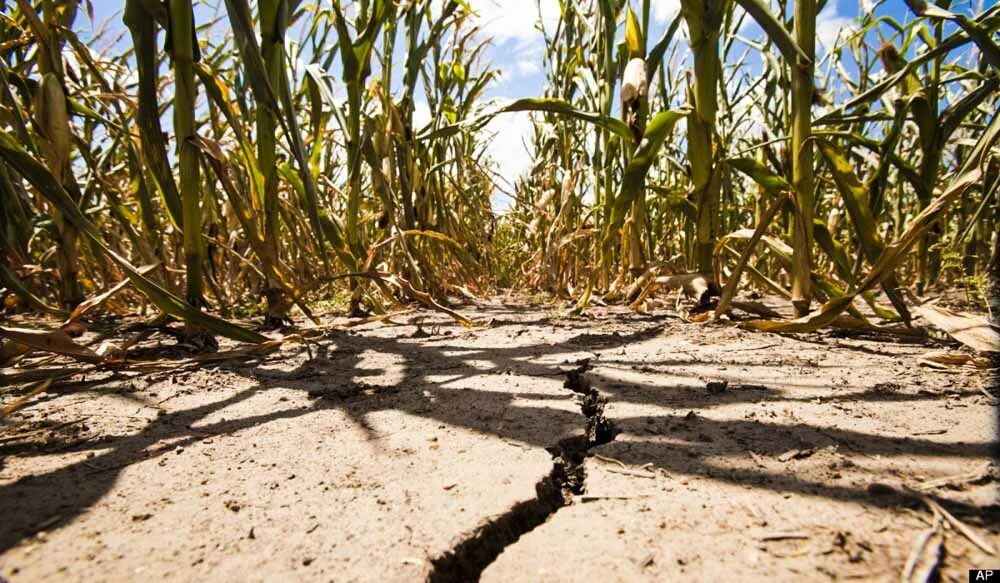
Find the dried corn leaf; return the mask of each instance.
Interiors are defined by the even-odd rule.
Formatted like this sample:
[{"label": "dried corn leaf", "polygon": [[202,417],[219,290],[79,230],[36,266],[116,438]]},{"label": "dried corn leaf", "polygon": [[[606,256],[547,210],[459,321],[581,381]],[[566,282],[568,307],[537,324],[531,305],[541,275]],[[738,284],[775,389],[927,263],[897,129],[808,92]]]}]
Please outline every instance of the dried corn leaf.
[{"label": "dried corn leaf", "polygon": [[95,363],[100,363],[105,360],[94,351],[73,341],[71,337],[63,330],[42,330],[0,327],[0,336],[15,343],[27,346],[39,350],[71,357],[84,362]]},{"label": "dried corn leaf", "polygon": [[[94,295],[82,302],[74,309],[67,319],[64,325],[75,321],[88,311],[100,305],[127,286],[131,280],[126,278],[106,291],[100,294]],[[145,275],[157,267],[158,263],[137,268],[139,273]]]},{"label": "dried corn leaf", "polygon": [[991,365],[988,360],[983,358],[978,358],[966,353],[954,351],[935,351],[922,356],[917,362],[921,365],[941,369],[946,369],[950,367],[967,365],[979,368],[987,368]]},{"label": "dried corn leaf", "polygon": [[901,581],[905,583],[930,581],[936,578],[937,572],[943,553],[944,538],[941,527],[941,521],[938,517],[931,527],[920,534],[914,544],[901,576]]},{"label": "dried corn leaf", "polygon": [[17,398],[7,405],[0,409],[0,419],[7,416],[21,408],[33,397],[46,391],[52,383],[52,379],[45,379],[27,390],[26,394]]},{"label": "dried corn leaf", "polygon": [[924,304],[913,308],[913,312],[922,317],[934,326],[940,329],[959,342],[979,352],[1000,352],[1000,328],[983,317],[955,311],[929,304]]}]

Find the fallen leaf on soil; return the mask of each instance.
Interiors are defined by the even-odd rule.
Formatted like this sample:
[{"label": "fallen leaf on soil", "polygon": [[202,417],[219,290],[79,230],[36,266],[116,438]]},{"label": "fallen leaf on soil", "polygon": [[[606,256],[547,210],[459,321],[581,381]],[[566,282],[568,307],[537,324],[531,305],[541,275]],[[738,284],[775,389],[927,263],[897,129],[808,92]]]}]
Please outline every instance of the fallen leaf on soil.
[{"label": "fallen leaf on soil", "polygon": [[12,402],[0,409],[0,419],[18,410],[31,398],[47,390],[52,383],[52,379],[45,379],[28,390],[26,394],[16,399]]},{"label": "fallen leaf on soil", "polygon": [[921,495],[921,499],[936,515],[941,517],[970,541],[984,552],[992,556],[997,554],[996,548],[989,542],[984,540],[980,537],[969,527],[946,510],[936,501],[932,498],[926,495]]},{"label": "fallen leaf on soil", "polygon": [[63,330],[42,330],[0,327],[0,337],[5,338],[13,342],[39,350],[67,356],[89,363],[100,363],[105,360],[94,351],[73,341],[71,337]]},{"label": "fallen leaf on soil", "polygon": [[756,465],[760,467],[766,467],[766,463],[760,455],[756,453],[751,450],[747,450],[749,455]]},{"label": "fallen leaf on soil", "polygon": [[973,356],[962,352],[954,351],[935,351],[922,356],[917,362],[921,365],[939,369],[947,369],[947,367],[969,365],[978,368],[989,368],[990,364],[988,360],[984,358],[977,358]]},{"label": "fallen leaf on soil", "polygon": [[809,457],[815,453],[815,448],[810,448],[806,449],[795,449],[789,450],[779,456],[777,459],[782,462],[787,462],[796,459],[801,459]]},{"label": "fallen leaf on soil", "polygon": [[930,304],[924,304],[913,307],[913,312],[927,320],[931,324],[940,329],[956,340],[980,352],[1000,352],[1000,329],[985,318],[962,312],[957,312]]},{"label": "fallen leaf on soil", "polygon": [[793,540],[809,539],[811,535],[806,532],[774,532],[756,537],[761,541]]},{"label": "fallen leaf on soil", "polygon": [[642,472],[627,470],[620,470],[612,468],[608,468],[607,471],[613,473],[630,476],[633,477],[651,479],[655,479],[657,476],[654,474],[646,472]]},{"label": "fallen leaf on soil", "polygon": [[913,432],[909,435],[917,436],[936,435],[944,434],[949,430],[945,429],[932,429]]},{"label": "fallen leaf on soil", "polygon": [[902,583],[931,581],[938,568],[942,556],[943,546],[943,535],[941,531],[941,518],[937,516],[931,528],[921,532],[914,544],[901,576]]},{"label": "fallen leaf on soil", "polygon": [[979,468],[972,471],[925,481],[915,486],[914,489],[920,491],[926,491],[944,486],[955,487],[980,482],[1000,480],[1000,467],[991,461],[984,464]]},{"label": "fallen leaf on soil", "polygon": [[612,463],[617,465],[622,469],[618,470],[609,467],[608,472],[637,477],[655,479],[657,474],[651,473],[652,463],[643,464],[640,469],[646,471],[633,471],[625,463],[620,460],[598,454],[593,454],[593,457],[606,463]]},{"label": "fallen leaf on soil", "polygon": [[607,500],[631,500],[633,499],[649,497],[649,495],[574,495],[571,500],[575,503],[586,503]]}]

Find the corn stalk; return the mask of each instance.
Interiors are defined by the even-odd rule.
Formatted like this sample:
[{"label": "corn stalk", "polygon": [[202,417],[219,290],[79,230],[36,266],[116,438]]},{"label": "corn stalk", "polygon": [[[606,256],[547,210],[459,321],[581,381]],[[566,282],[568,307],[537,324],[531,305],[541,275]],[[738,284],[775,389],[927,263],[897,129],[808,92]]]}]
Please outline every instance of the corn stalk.
[{"label": "corn stalk", "polygon": [[[205,253],[202,238],[202,193],[199,156],[195,141],[197,137],[195,111],[198,91],[195,82],[195,63],[201,58],[195,37],[193,9],[191,0],[169,0],[169,21],[168,36],[175,83],[175,92],[173,102],[173,118],[177,152],[183,224],[183,242],[185,265],[187,303],[196,307],[204,305],[204,267]],[[191,322],[187,322],[189,333],[198,333],[197,327]]]},{"label": "corn stalk", "polygon": [[802,54],[792,63],[791,111],[792,119],[791,150],[792,172],[792,184],[795,190],[795,219],[793,233],[792,302],[796,312],[800,316],[808,313],[811,300],[811,287],[814,199],[813,145],[810,139],[812,131],[812,107],[814,99],[814,72],[816,17],[816,0],[795,0],[794,17],[795,41]]},{"label": "corn stalk", "polygon": [[693,260],[698,271],[709,274],[712,270],[712,255],[718,233],[719,201],[721,186],[721,178],[716,161],[719,154],[716,127],[718,92],[721,74],[720,39],[723,24],[732,4],[731,0],[681,0],[681,12],[687,24],[693,58],[693,78],[689,82],[689,100],[694,108],[688,120],[687,153],[691,171],[692,194],[697,209],[695,246]]}]

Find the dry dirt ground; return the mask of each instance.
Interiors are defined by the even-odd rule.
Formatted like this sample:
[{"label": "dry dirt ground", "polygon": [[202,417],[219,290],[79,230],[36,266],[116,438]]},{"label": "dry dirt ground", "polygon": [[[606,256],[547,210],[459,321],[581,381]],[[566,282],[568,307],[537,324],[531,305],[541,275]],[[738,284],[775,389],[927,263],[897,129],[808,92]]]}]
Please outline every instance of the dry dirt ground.
[{"label": "dry dirt ground", "polygon": [[287,344],[269,354],[194,364],[186,360],[145,370],[93,371],[62,378],[44,396],[0,425],[0,577],[13,581],[257,581],[504,581],[871,580],[899,580],[912,556],[916,575],[936,563],[944,580],[965,581],[969,567],[1000,567],[1000,514],[996,476],[997,416],[990,371],[961,368],[940,371],[919,365],[919,358],[942,343],[863,338],[830,332],[792,337],[742,331],[732,325],[688,323],[668,313],[640,315],[621,309],[597,309],[584,317],[560,317],[544,306],[509,305],[497,300],[464,310],[486,325],[467,330],[434,313],[395,327],[378,322],[329,332],[316,342]]}]

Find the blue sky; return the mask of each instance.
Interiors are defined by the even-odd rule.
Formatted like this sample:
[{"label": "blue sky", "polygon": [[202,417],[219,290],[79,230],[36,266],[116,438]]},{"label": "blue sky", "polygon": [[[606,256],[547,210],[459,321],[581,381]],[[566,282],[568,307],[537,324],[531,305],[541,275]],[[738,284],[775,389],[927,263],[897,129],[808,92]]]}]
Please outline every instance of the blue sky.
[{"label": "blue sky", "polygon": [[[487,61],[501,71],[501,78],[489,88],[485,95],[489,98],[508,99],[541,95],[544,87],[543,54],[543,37],[536,27],[542,25],[551,30],[557,22],[559,9],[557,0],[540,0],[541,11],[537,0],[467,0],[478,13],[483,34],[493,39],[484,55]],[[511,181],[530,166],[530,156],[522,144],[532,127],[529,114],[510,114],[497,119],[486,128],[496,134],[489,151],[498,164],[502,175]],[[831,45],[838,35],[849,31],[860,9],[869,11],[876,0],[829,0],[817,22],[817,38],[820,52]],[[656,39],[677,13],[680,0],[653,0],[650,39]],[[94,22],[97,27],[110,18],[112,26],[119,26],[122,3],[106,0],[94,0]],[[902,0],[885,0],[877,5],[876,14],[891,16],[901,21],[911,20],[913,16]],[[957,0],[952,7],[954,11],[977,12],[983,7],[994,4],[998,0]],[[215,0],[198,8],[198,21],[204,23],[214,11]],[[741,33],[748,38],[758,38],[762,32],[749,19]],[[417,119],[430,117],[425,103],[417,102]],[[87,31],[92,25],[81,17],[77,28]],[[331,0],[304,0],[328,5]],[[687,42],[682,29],[681,37],[674,42]],[[751,64],[760,60],[751,56]],[[634,0],[633,4],[637,7],[642,3]]]}]

